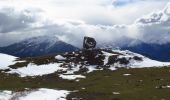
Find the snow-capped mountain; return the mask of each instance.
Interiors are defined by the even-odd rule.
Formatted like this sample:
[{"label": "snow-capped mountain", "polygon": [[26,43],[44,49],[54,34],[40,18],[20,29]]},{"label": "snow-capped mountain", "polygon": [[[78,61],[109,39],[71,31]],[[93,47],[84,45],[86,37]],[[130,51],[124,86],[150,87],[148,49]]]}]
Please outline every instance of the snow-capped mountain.
[{"label": "snow-capped mountain", "polygon": [[1,47],[0,50],[1,53],[4,53],[12,55],[19,57],[27,57],[38,56],[54,53],[68,52],[77,50],[77,48],[60,40],[56,37],[44,36],[38,36],[40,37],[35,37],[27,39],[17,43],[10,45],[6,47]]},{"label": "snow-capped mountain", "polygon": [[170,43],[164,44],[153,44],[141,43],[137,45],[134,45],[126,47],[122,47],[123,50],[127,49],[128,50],[141,54],[150,58],[153,59],[161,61],[170,61]]},{"label": "snow-capped mountain", "polygon": [[117,48],[123,50],[129,50],[133,52],[138,53],[145,56],[155,60],[162,61],[170,61],[170,43],[162,44],[161,44],[145,43],[145,42],[135,39],[124,37],[125,38],[117,42],[113,41],[113,42],[106,43],[102,43],[98,45],[98,47],[107,48],[113,48],[113,49]]}]

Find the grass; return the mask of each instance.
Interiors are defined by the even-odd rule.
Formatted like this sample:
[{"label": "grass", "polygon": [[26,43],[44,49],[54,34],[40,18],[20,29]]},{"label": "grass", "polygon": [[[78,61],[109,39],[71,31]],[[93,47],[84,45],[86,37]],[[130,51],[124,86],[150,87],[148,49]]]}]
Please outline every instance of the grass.
[{"label": "grass", "polygon": [[[83,98],[83,100],[170,100],[170,89],[167,88],[163,89],[159,88],[160,85],[170,85],[170,68],[166,67],[161,67],[163,68],[149,68],[133,69],[129,69],[121,68],[117,70],[113,71],[108,70],[98,71],[93,72],[88,74],[84,74],[86,75],[86,79],[82,79],[78,82],[74,81],[63,80],[58,77],[57,73],[55,73],[48,75],[33,77],[29,77],[21,78],[16,75],[7,74],[0,72],[0,89],[3,90],[15,90],[13,91],[21,90],[24,88],[45,88],[60,89],[69,90],[71,91],[78,90],[78,92],[72,92],[66,99],[71,100],[71,98]],[[126,76],[122,75],[125,74],[132,74],[128,76]],[[117,92],[121,94],[113,94],[113,92]]]}]

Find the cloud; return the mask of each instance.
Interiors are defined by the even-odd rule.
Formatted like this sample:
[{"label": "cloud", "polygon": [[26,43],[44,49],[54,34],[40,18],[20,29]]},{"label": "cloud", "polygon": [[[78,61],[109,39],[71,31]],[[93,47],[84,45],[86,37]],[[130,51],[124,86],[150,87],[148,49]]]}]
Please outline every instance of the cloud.
[{"label": "cloud", "polygon": [[134,42],[130,40],[138,40],[147,43],[161,44],[170,43],[170,17],[170,13],[169,15],[170,10],[170,6],[168,3],[167,5],[163,10],[152,12],[152,13],[137,19],[133,24],[127,25],[114,25],[110,26],[104,25],[91,25],[86,23],[82,21],[81,23],[75,25],[67,21],[59,24],[59,22],[53,22],[53,25],[49,27],[43,28],[44,32],[48,34],[48,33],[52,33],[57,36],[61,39],[76,46],[81,47],[82,43],[81,45],[84,36],[88,36],[95,37],[100,44],[105,43],[106,43],[118,46],[121,45],[125,45],[130,44],[127,42]]},{"label": "cloud", "polygon": [[170,3],[168,3],[166,7],[164,9],[160,11],[154,12],[148,15],[138,19],[135,23],[138,27],[139,26],[140,33],[139,36],[140,39],[148,43],[156,43],[160,44],[169,43],[170,41],[170,26],[169,28],[170,24]]},{"label": "cloud", "polygon": [[158,3],[164,2],[168,2],[168,0],[160,0],[162,1],[156,0],[113,0],[113,5],[116,6],[123,6],[134,3],[138,3],[141,2],[139,3],[146,2],[160,2]]},{"label": "cloud", "polygon": [[[53,20],[68,19],[82,20],[88,24],[98,25],[98,24],[102,25],[106,25],[125,24],[131,24],[138,18],[142,15],[144,15],[151,12],[152,11],[158,9],[160,9],[169,1],[165,0],[160,0],[162,1],[154,0],[87,0],[83,1],[77,0],[30,0],[26,1],[20,0],[12,0],[14,1],[8,0],[1,0],[0,3],[0,7],[12,7],[18,10],[29,9],[30,10],[36,9],[40,9],[44,12],[44,16]],[[114,3],[117,2],[130,2],[126,5],[124,5],[120,7],[115,7]],[[130,1],[139,1],[137,2],[132,2]]]},{"label": "cloud", "polygon": [[4,9],[0,9],[0,33],[6,33],[19,30],[20,29],[26,28],[30,26],[29,25],[35,22],[36,21],[36,17],[32,16],[29,11],[25,10],[21,12],[15,12],[14,9],[8,8],[2,8]]},{"label": "cloud", "polygon": [[[82,41],[84,36],[88,36],[95,37],[97,41],[101,44],[106,43],[114,45],[126,45],[133,40],[137,40],[148,43],[161,43],[159,44],[170,42],[169,27],[169,8],[168,10],[169,4],[164,10],[163,8],[167,2],[167,0],[160,2],[154,0],[148,1],[150,0],[136,1],[130,3],[126,2],[127,4],[119,7],[113,5],[113,0],[88,0],[83,2],[78,0],[73,0],[69,1],[65,0],[48,0],[44,1],[40,0],[29,0],[29,3],[22,0],[19,0],[13,3],[8,3],[11,1],[7,0],[5,1],[0,1],[1,9],[6,8],[13,10],[0,10],[0,20],[3,19],[2,24],[0,24],[0,46],[8,45],[26,38],[43,35],[57,36],[62,40],[66,42],[70,43],[76,46],[81,47],[82,45]],[[22,6],[17,7],[18,3]],[[144,16],[149,13],[151,14]],[[163,10],[158,10],[162,8]]]}]

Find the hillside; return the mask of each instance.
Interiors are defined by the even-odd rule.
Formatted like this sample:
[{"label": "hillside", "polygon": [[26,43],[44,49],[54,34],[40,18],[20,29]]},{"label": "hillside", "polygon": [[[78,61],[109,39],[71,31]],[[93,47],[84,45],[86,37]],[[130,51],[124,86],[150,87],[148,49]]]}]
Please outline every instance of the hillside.
[{"label": "hillside", "polygon": [[122,50],[128,50],[133,52],[138,53],[151,59],[157,60],[159,61],[163,61],[165,62],[170,61],[170,43],[156,44],[158,43],[147,43],[143,41],[140,40],[127,37],[125,37],[121,38],[119,41],[115,41],[113,40],[112,42],[104,43],[100,43],[99,42],[98,47],[109,48],[118,48]]},{"label": "hillside", "polygon": [[44,36],[38,36],[40,37],[35,37],[27,39],[17,43],[15,43],[6,47],[2,47],[0,48],[0,52],[3,53],[19,57],[27,57],[42,56],[44,55],[56,53],[69,52],[74,51],[79,49],[75,47],[60,40],[56,37]]},{"label": "hillside", "polygon": [[141,44],[126,47],[122,47],[122,50],[128,50],[141,54],[150,58],[153,59],[161,61],[170,61],[170,53],[169,48],[170,50],[170,45],[169,43],[165,44],[154,44],[140,43]]},{"label": "hillside", "polygon": [[[43,96],[39,96],[36,98],[41,98],[40,100],[44,99],[49,100],[54,100],[58,98],[59,100],[63,97],[69,99],[67,100],[72,100],[73,98],[85,100],[104,100],[102,99],[111,100],[143,100],[144,97],[146,100],[155,99],[153,98],[161,99],[163,98],[168,99],[170,98],[168,94],[170,93],[169,86],[170,82],[169,73],[170,68],[168,67],[170,63],[161,62],[150,59],[138,54],[129,51],[125,51],[104,49],[96,49],[92,51],[81,50],[76,52],[67,52],[62,54],[48,55],[39,57],[19,58],[9,59],[9,65],[2,69],[1,66],[0,77],[1,77],[0,82],[0,90],[9,90],[0,92],[0,98],[7,98],[6,94],[10,98],[15,98],[21,100],[27,98],[33,98],[32,96],[37,93]],[[49,92],[54,98],[50,99],[50,97],[43,97],[48,94]],[[55,93],[60,93],[62,94],[55,97]],[[46,91],[47,94],[45,94],[41,91]],[[64,92],[57,92],[62,91]],[[11,58],[11,56],[8,57]]]}]

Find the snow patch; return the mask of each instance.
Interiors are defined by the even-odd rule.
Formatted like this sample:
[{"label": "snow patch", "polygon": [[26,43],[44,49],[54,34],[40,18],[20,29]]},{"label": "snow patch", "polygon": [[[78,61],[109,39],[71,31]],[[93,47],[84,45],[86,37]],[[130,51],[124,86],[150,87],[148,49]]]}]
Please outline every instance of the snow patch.
[{"label": "snow patch", "polygon": [[81,75],[60,75],[59,77],[63,78],[61,79],[74,80],[78,78],[87,78],[85,76]]},{"label": "snow patch", "polygon": [[66,58],[62,57],[64,56],[58,55],[54,57],[56,58],[54,59],[61,60],[66,60]]},{"label": "snow patch", "polygon": [[123,74],[123,76],[130,76],[132,74]]},{"label": "snow patch", "polygon": [[121,93],[117,92],[111,92],[115,95],[119,95]]},{"label": "snow patch", "polygon": [[9,67],[7,66],[15,64],[16,62],[14,61],[18,58],[16,57],[5,54],[0,53],[0,69],[8,69]]},{"label": "snow patch", "polygon": [[[94,66],[90,65],[92,66],[86,66],[86,67],[88,70],[87,74],[88,73],[92,72],[100,69],[95,68],[98,66],[92,65]],[[102,70],[102,69],[101,68],[101,70]]]},{"label": "snow patch", "polygon": [[3,91],[0,91],[0,100],[10,100],[10,99],[12,96],[12,91],[8,91],[7,90]]},{"label": "snow patch", "polygon": [[66,100],[66,97],[69,93],[69,91],[62,90],[58,90],[48,89],[43,88],[41,89],[40,89],[37,91],[32,92],[25,96],[19,98],[19,100]]},{"label": "snow patch", "polygon": [[20,68],[16,69],[11,69],[11,71],[7,73],[16,73],[20,75],[21,77],[32,76],[39,76],[47,74],[49,74],[53,73],[57,71],[62,71],[60,70],[65,71],[67,68],[58,67],[61,65],[58,63],[53,63],[55,64],[40,65],[29,64],[25,67]]},{"label": "snow patch", "polygon": [[157,67],[166,66],[170,65],[170,62],[161,62],[149,59],[149,58],[144,57],[143,60],[144,61],[134,61],[130,62],[133,64],[129,67],[134,68],[138,68],[151,67]]},{"label": "snow patch", "polygon": [[67,95],[71,92],[70,91],[62,90],[56,90],[52,89],[40,88],[41,89],[29,91],[27,94],[23,93],[23,95],[21,91],[21,93],[20,92],[4,91],[0,92],[0,100],[10,100],[17,95],[17,93],[20,93],[21,94],[20,96],[15,99],[20,100],[66,100]]}]

